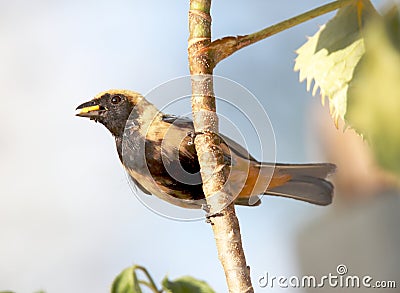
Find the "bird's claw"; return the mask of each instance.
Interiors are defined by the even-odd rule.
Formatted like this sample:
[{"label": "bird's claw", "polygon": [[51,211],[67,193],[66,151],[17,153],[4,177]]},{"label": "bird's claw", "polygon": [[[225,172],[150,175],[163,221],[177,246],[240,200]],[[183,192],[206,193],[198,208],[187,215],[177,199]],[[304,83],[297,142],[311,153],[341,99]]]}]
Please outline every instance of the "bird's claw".
[{"label": "bird's claw", "polygon": [[216,212],[218,213],[210,214],[212,213],[207,213],[206,216],[206,221],[204,222],[209,223],[212,225],[214,225],[213,221],[212,223],[212,218],[220,217],[224,215],[222,212]]},{"label": "bird's claw", "polygon": [[209,224],[214,225],[212,221],[212,217],[213,218],[219,217],[225,215],[221,212],[213,213],[210,212],[210,205],[206,204],[202,204],[202,208],[206,213],[206,223],[211,223]]},{"label": "bird's claw", "polygon": [[201,205],[201,209],[204,210],[208,215],[210,212],[210,208],[212,207],[208,204],[204,203]]}]

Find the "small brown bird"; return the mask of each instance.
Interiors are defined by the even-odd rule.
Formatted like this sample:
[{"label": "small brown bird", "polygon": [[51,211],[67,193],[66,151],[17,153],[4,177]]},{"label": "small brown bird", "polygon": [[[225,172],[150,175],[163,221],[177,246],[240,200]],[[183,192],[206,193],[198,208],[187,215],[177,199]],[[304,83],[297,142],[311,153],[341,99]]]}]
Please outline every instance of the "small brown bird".
[{"label": "small brown bird", "polygon": [[[192,121],[187,118],[164,114],[137,92],[125,90],[110,90],[99,94],[93,99],[77,107],[77,116],[86,117],[101,123],[110,131],[115,138],[118,154],[121,161],[131,178],[142,191],[147,194],[152,194],[175,205],[187,208],[201,208],[205,202],[199,164],[192,136],[194,129]],[[333,185],[324,179],[335,171],[335,165],[327,163],[313,164],[282,164],[262,163],[253,158],[243,147],[227,137],[220,135],[221,139],[220,146],[224,154],[227,176],[226,189],[234,196],[235,204],[251,206],[260,204],[260,200],[256,196],[264,194],[292,198],[320,205],[327,205],[331,203],[333,194]]]}]

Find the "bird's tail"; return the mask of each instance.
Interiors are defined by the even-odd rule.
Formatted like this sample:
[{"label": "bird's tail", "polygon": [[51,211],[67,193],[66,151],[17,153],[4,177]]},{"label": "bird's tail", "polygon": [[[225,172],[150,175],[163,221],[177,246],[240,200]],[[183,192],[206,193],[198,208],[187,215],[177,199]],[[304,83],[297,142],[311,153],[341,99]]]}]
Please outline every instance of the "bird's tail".
[{"label": "bird's tail", "polygon": [[[290,180],[279,186],[267,189],[264,194],[268,195],[285,197],[300,200],[319,205],[327,205],[332,202],[333,192],[333,186],[329,181],[325,180],[327,176],[335,171],[336,167],[334,164],[324,163],[318,164],[276,164],[275,166],[274,175],[289,175]],[[249,198],[240,198],[240,197],[235,200],[235,204],[244,205],[249,205]],[[269,164],[261,164],[259,168],[270,168],[273,166]],[[259,205],[261,200],[259,200],[252,205]]]}]

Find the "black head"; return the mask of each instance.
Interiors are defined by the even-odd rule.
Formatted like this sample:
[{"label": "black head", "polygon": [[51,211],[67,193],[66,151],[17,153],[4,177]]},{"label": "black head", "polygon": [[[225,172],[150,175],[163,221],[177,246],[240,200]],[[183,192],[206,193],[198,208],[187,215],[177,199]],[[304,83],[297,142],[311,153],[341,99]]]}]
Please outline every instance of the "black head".
[{"label": "black head", "polygon": [[90,101],[82,104],[75,109],[79,111],[75,116],[86,117],[101,123],[116,137],[122,136],[126,123],[132,110],[142,97],[140,94],[132,91],[122,90],[109,90],[111,91],[102,92]]}]

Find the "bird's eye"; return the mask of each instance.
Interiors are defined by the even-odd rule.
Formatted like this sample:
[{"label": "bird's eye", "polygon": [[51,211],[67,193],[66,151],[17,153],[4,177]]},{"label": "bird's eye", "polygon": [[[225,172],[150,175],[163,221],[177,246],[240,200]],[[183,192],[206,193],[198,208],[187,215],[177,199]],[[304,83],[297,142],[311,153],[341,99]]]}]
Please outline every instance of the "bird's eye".
[{"label": "bird's eye", "polygon": [[116,104],[120,103],[122,99],[121,96],[117,95],[114,95],[111,99],[111,103]]}]

